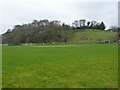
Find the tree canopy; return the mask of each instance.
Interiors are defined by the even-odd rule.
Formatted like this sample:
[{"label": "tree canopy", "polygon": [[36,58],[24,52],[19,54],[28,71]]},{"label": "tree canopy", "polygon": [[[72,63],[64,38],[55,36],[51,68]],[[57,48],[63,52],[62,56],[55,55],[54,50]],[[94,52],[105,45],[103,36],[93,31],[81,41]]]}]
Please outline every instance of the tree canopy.
[{"label": "tree canopy", "polygon": [[84,19],[79,20],[75,20],[72,24],[72,26],[68,25],[64,23],[60,23],[62,22],[57,20],[50,21],[46,19],[42,20],[33,20],[33,22],[31,23],[20,25],[15,25],[13,29],[8,29],[8,31],[2,35],[3,39],[3,43],[15,44],[28,43],[44,43],[61,42],[67,42],[67,41],[71,34],[72,34],[77,31],[80,31],[86,29],[98,29],[103,30],[105,29],[105,25],[104,22],[98,23],[95,21],[87,21]]}]

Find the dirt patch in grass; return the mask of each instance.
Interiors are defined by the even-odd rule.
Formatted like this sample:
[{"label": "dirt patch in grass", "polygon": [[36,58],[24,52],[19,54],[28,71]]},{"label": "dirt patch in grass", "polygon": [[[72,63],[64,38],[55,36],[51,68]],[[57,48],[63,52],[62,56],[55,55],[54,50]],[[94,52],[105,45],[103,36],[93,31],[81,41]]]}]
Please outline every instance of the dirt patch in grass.
[{"label": "dirt patch in grass", "polygon": [[89,40],[89,38],[85,36],[80,37],[80,40]]}]

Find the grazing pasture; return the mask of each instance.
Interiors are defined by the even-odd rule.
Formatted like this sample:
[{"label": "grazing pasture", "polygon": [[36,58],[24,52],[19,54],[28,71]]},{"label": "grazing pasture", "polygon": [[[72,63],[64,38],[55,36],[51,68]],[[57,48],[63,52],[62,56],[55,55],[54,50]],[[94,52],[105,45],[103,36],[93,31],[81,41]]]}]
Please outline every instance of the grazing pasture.
[{"label": "grazing pasture", "polygon": [[116,32],[112,32],[103,30],[91,29],[86,29],[86,30],[81,32],[77,32],[72,35],[68,41],[68,43],[104,43],[104,40],[110,40],[110,41],[112,44],[115,40]]},{"label": "grazing pasture", "polygon": [[78,45],[51,45],[23,46],[3,46],[3,54],[2,52],[3,58],[3,84],[3,88],[108,88],[113,88],[118,87],[117,82],[118,84],[118,45],[112,44],[82,44]]}]

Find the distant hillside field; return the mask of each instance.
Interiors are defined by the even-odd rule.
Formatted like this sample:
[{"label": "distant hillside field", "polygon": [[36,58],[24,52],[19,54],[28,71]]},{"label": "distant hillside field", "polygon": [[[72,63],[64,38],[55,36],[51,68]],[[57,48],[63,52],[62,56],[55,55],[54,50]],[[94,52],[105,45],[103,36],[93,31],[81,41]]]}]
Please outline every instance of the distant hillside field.
[{"label": "distant hillside field", "polygon": [[106,40],[111,40],[109,41],[114,42],[115,38],[116,32],[112,32],[103,30],[98,30],[94,29],[96,30],[92,29],[86,29],[85,31],[77,32],[72,35],[68,41],[68,43],[103,43],[105,39]]}]

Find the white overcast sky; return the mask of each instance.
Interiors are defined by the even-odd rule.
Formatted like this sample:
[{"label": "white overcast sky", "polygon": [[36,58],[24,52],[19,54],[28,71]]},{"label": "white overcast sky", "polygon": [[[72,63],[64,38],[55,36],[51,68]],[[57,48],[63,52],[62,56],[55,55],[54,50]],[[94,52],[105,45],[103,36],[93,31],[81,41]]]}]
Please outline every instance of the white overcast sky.
[{"label": "white overcast sky", "polygon": [[35,20],[33,19],[40,20],[46,19],[51,20],[59,20],[68,24],[72,24],[72,23],[74,20],[85,19],[89,21],[94,20],[98,21],[99,22],[104,21],[107,27],[109,27],[113,25],[118,25],[118,0],[0,0],[0,34],[1,34],[7,31],[8,28],[12,29],[14,25],[33,22],[31,21]]}]

